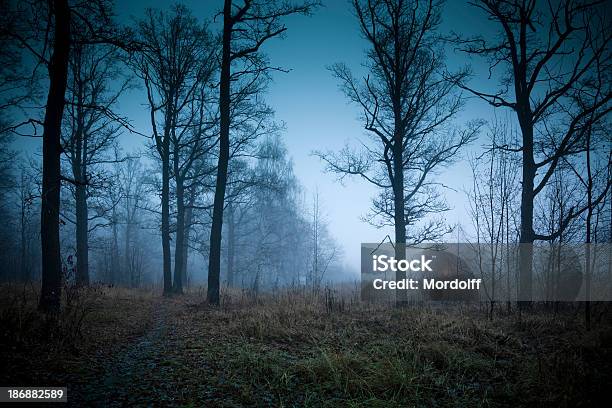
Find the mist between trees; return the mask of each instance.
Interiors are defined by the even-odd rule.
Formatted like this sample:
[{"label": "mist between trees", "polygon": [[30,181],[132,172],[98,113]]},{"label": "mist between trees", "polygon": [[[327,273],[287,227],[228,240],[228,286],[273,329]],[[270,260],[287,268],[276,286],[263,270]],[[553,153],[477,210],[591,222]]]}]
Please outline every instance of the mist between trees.
[{"label": "mist between trees", "polygon": [[[149,9],[127,26],[116,22],[111,1],[2,1],[0,89],[0,209],[4,221],[0,227],[2,279],[41,282],[40,309],[57,312],[63,284],[86,286],[95,282],[132,287],[161,286],[165,295],[180,294],[189,286],[207,284],[207,302],[219,305],[222,284],[257,291],[302,285],[317,292],[326,281],[352,279],[343,264],[341,247],[328,231],[323,201],[317,194],[305,194],[294,174],[290,155],[283,141],[283,124],[265,100],[268,85],[275,75],[292,75],[266,55],[263,46],[291,30],[287,17],[326,12],[318,2],[226,1],[218,14],[201,16],[180,5]],[[495,38],[469,37],[444,29],[444,2],[356,0],[349,4],[367,47],[361,68],[330,60],[329,70],[350,103],[359,110],[365,139],[334,152],[321,145],[315,153],[332,178],[359,177],[378,189],[364,220],[379,228],[393,227],[398,259],[403,245],[445,241],[458,232],[443,217],[450,207],[443,171],[466,157],[472,168],[465,239],[490,250],[489,258],[496,260],[496,247],[506,244],[611,242],[612,236],[610,109],[610,27],[604,4],[575,2],[476,1],[469,7],[497,30]],[[528,307],[533,289],[533,253],[523,244],[513,279],[517,279],[522,306]],[[132,89],[141,89],[151,132],[134,127],[133,119],[120,111],[118,101]],[[484,100],[496,113],[488,120],[461,121],[468,98]],[[468,64],[476,59],[485,64],[498,86],[480,89]],[[41,138],[42,157],[16,152],[13,141],[28,137]],[[141,148],[127,152],[117,138],[124,133],[143,141]],[[466,64],[448,64],[448,50],[460,51]],[[584,276],[588,292],[590,263],[587,253]],[[364,77],[353,73],[365,68]]]}]

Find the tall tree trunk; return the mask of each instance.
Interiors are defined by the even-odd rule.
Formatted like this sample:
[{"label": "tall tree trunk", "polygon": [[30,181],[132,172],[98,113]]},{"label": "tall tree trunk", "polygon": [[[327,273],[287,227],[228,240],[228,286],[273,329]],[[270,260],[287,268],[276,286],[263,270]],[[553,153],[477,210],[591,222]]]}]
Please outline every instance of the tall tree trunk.
[{"label": "tall tree trunk", "polygon": [[[393,157],[393,164],[394,178],[393,182],[394,204],[395,251],[395,258],[398,260],[405,259],[406,253],[406,233],[405,210],[404,185],[403,162],[403,153],[402,138],[396,135],[395,139]],[[407,294],[405,290],[396,291],[396,305],[401,306],[405,304],[407,300]],[[396,280],[399,281],[406,278],[406,273],[397,269],[396,274]]]},{"label": "tall tree trunk", "polygon": [[178,163],[178,156],[174,155],[177,157],[174,161],[176,185],[177,214],[176,225],[175,257],[174,278],[174,284],[173,289],[175,293],[182,294],[183,292],[183,281],[182,283],[183,274],[182,270],[183,266],[184,247],[185,225],[185,214],[184,191],[183,180],[179,174]]},{"label": "tall tree trunk", "polygon": [[118,224],[118,217],[115,208],[113,208],[112,213],[112,235],[113,243],[112,241],[110,279],[110,283],[114,285],[118,283],[117,280],[117,272],[119,268],[119,255],[118,232],[117,226]]},{"label": "tall tree trunk", "polygon": [[183,288],[188,288],[187,268],[188,264],[189,248],[190,241],[189,234],[191,222],[187,222],[187,220],[191,220],[192,216],[189,211],[186,211],[186,215],[185,217],[187,228],[186,226],[185,232],[183,250],[182,260],[181,275],[181,279]]},{"label": "tall tree trunk", "polygon": [[172,290],[171,262],[170,245],[169,210],[169,186],[170,180],[169,147],[169,140],[168,133],[166,130],[164,137],[163,145],[162,168],[162,184],[161,205],[162,209],[161,220],[162,245],[163,257],[163,294],[167,296],[171,294]]},{"label": "tall tree trunk", "polygon": [[235,233],[235,225],[234,208],[231,202],[228,205],[228,215],[227,220],[228,220],[227,255],[227,283],[230,288],[234,285],[234,268],[235,246],[235,242],[236,238]]},{"label": "tall tree trunk", "polygon": [[232,0],[225,0],[224,7],[224,21],[222,45],[222,56],[220,82],[220,146],[217,170],[217,177],[213,208],[213,216],[210,237],[210,247],[208,273],[208,291],[207,296],[209,304],[220,305],[220,265],[224,202],[227,180],[227,174],[229,158],[230,105],[231,38],[232,30]]},{"label": "tall tree trunk", "polygon": [[190,231],[192,226],[193,220],[193,206],[195,203],[195,198],[196,196],[195,191],[190,190],[189,195],[189,200],[187,208],[185,210],[185,230],[183,250],[182,266],[181,270],[182,276],[181,278],[183,286],[188,286],[187,271],[188,257],[189,253],[190,235]]},{"label": "tall tree trunk", "polygon": [[588,332],[591,328],[591,302],[590,300],[591,284],[591,225],[593,213],[593,200],[592,196],[593,188],[593,179],[591,165],[590,149],[591,145],[591,129],[589,129],[586,139],[586,156],[587,178],[587,213],[586,217],[585,264],[585,325]]},{"label": "tall tree trunk", "polygon": [[[511,271],[511,265],[510,258],[511,260],[510,251],[510,226],[509,228],[510,213],[509,209],[506,213],[506,217],[505,222],[506,226],[505,230],[506,236],[506,273],[507,295],[507,301],[506,305],[508,314],[510,314],[511,310],[511,298],[512,294],[511,289],[511,279],[510,275]],[[509,200],[509,195],[506,194],[504,199]]]},{"label": "tall tree trunk", "polygon": [[131,220],[129,201],[127,206],[126,204],[126,212],[127,216],[126,222],[124,248],[124,263],[125,273],[129,274],[128,278],[129,280],[129,285],[132,289],[136,287],[135,282],[135,271],[132,267],[130,245],[132,229],[132,218]]},{"label": "tall tree trunk", "polygon": [[76,240],[77,260],[76,283],[80,286],[88,286],[90,282],[88,267],[88,213],[86,191],[86,186],[82,184],[76,184]]},{"label": "tall tree trunk", "polygon": [[43,138],[43,168],[41,216],[42,281],[39,308],[46,312],[58,312],[60,307],[62,277],[59,229],[59,216],[61,177],[60,159],[61,151],[61,125],[65,103],[65,95],[67,80],[69,53],[71,37],[70,28],[70,11],[67,0],[54,0],[52,4],[55,17],[53,49],[49,69],[50,82],[45,111]]},{"label": "tall tree trunk", "polygon": [[534,150],[533,125],[529,119],[524,119],[524,115],[519,115],[519,120],[522,132],[522,181],[520,225],[519,252],[519,307],[523,308],[530,307],[532,296],[532,281],[533,253],[534,233],[533,224],[534,202],[534,182],[536,171],[534,155]]},{"label": "tall tree trunk", "polygon": [[[612,282],[612,187],[610,190],[610,197],[608,203],[608,215],[610,222],[608,225],[609,230],[608,231],[608,282]],[[612,285],[608,285],[608,294],[609,298],[612,298]],[[608,170],[608,178],[612,178],[610,175],[610,170]],[[610,164],[607,165],[610,166]]]},{"label": "tall tree trunk", "polygon": [[[27,247],[26,230],[26,203],[23,191],[23,184],[22,186],[21,200],[20,227],[20,234],[21,238],[20,247],[20,252],[21,256],[20,263],[20,279],[28,283],[30,279],[29,272],[26,262]],[[22,184],[24,178],[22,175]]]},{"label": "tall tree trunk", "polygon": [[[553,295],[556,299],[560,293],[561,280],[562,266],[562,254],[564,239],[564,235],[562,232],[559,236],[556,260],[555,271],[555,281],[553,286],[554,290]],[[561,225],[565,216],[564,211],[563,205],[560,204],[558,220],[559,225]],[[559,308],[560,301],[557,298],[554,305],[554,312],[557,313]],[[553,247],[553,254],[554,252],[554,245]]]},{"label": "tall tree trunk", "polygon": [[321,266],[319,265],[320,247],[320,224],[319,201],[319,196],[317,190],[316,194],[314,206],[314,215],[313,219],[314,231],[314,265],[313,269],[314,273],[314,288],[317,293],[320,288],[320,282],[322,278]]},{"label": "tall tree trunk", "polygon": [[72,52],[78,55],[75,59],[76,61],[76,66],[74,75],[75,79],[76,95],[76,119],[77,125],[75,131],[72,135],[74,146],[72,161],[73,178],[76,182],[75,186],[76,224],[76,248],[77,266],[75,279],[78,286],[89,286],[88,257],[88,215],[86,182],[87,184],[88,136],[84,130],[85,115],[84,110],[83,83],[80,76],[81,49],[73,47]]}]

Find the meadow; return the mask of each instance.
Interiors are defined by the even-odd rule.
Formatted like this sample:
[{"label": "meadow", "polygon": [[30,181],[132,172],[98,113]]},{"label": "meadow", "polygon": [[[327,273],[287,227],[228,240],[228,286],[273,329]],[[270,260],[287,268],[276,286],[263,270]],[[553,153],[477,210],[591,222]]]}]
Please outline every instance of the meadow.
[{"label": "meadow", "polygon": [[351,286],[324,289],[317,295],[297,289],[287,289],[273,296],[236,290],[222,292],[222,307],[211,307],[203,302],[204,287],[192,290],[186,296],[166,298],[151,290],[132,290],[99,286],[65,291],[62,314],[54,317],[36,312],[36,287],[3,285],[0,308],[2,369],[0,379],[3,384],[67,386],[70,406],[107,406],[146,405],[149,400],[165,406],[385,407],[480,406],[494,407],[527,406],[557,407],[592,406],[607,393],[606,384],[612,383],[612,315],[607,304],[594,305],[594,329],[585,331],[578,305],[562,305],[556,308],[537,304],[531,311],[519,313],[503,305],[490,316],[483,304],[446,303],[418,303],[398,309],[382,304],[363,304]]}]

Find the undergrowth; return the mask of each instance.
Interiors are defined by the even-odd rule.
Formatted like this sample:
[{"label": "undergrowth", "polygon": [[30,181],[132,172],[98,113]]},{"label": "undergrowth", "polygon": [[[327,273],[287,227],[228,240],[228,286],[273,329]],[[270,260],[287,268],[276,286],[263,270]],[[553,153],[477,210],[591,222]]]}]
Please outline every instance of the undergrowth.
[{"label": "undergrowth", "polygon": [[[119,405],[147,405],[147,401],[164,401],[164,405],[188,406],[369,407],[473,407],[477,406],[506,407],[526,406],[557,407],[591,406],[608,393],[606,384],[612,383],[612,326],[607,305],[595,305],[598,319],[592,331],[586,332],[576,307],[568,307],[555,314],[554,309],[538,307],[521,315],[500,310],[492,316],[477,304],[418,304],[399,309],[390,306],[360,303],[353,288],[326,289],[315,295],[295,288],[269,296],[237,290],[224,290],[222,307],[205,306],[200,289],[184,296],[165,299],[153,293],[116,288],[82,289],[72,300],[64,299],[64,312],[58,319],[55,331],[48,332],[46,318],[35,310],[35,288],[23,289],[2,287],[0,321],[3,325],[2,352],[7,368],[2,374],[3,383],[19,378],[33,382],[53,378],[69,383],[92,383],[93,387],[72,387],[71,400],[86,399],[80,389],[108,391],[103,386],[109,367],[101,362],[126,349],[134,364],[150,368],[145,375],[133,373],[125,399]],[[151,346],[146,333],[153,331],[160,333]],[[138,361],[155,355],[155,362]],[[154,326],[163,320],[163,330]],[[96,400],[89,394],[87,401]],[[152,319],[161,313],[162,319]]]}]

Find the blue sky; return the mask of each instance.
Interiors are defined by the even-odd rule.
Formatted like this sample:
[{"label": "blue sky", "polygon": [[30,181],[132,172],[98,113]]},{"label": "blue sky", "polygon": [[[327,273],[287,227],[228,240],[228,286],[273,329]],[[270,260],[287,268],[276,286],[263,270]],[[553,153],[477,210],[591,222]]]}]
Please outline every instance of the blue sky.
[{"label": "blue sky", "polygon": [[[274,39],[265,44],[263,51],[267,53],[272,64],[290,69],[290,73],[275,73],[265,99],[276,112],[276,119],[285,123],[286,130],[283,136],[294,165],[295,172],[305,190],[305,198],[310,204],[313,192],[317,190],[332,234],[344,248],[346,264],[358,271],[360,257],[360,242],[380,242],[388,233],[393,237],[392,230],[378,230],[361,221],[360,217],[368,211],[375,189],[364,181],[354,178],[340,184],[333,175],[324,173],[324,164],[311,154],[314,150],[338,150],[346,144],[353,144],[364,136],[358,108],[349,104],[338,88],[338,83],[326,68],[333,63],[344,62],[359,76],[367,45],[360,34],[348,0],[328,0],[312,17],[292,16],[286,20],[288,30],[284,39]],[[442,181],[457,191],[446,191],[447,199],[453,209],[445,215],[450,224],[461,222],[466,229],[469,224],[464,189],[470,186],[472,176],[465,158],[438,176]],[[480,34],[493,36],[494,32],[483,15],[464,1],[448,1],[444,9],[442,31],[447,32],[453,30],[467,35]],[[128,117],[139,131],[147,133],[150,129],[143,90],[134,90],[121,100],[117,111]],[[472,84],[482,89],[491,89],[498,84],[495,79],[488,80],[482,61],[471,61],[465,56],[450,51],[446,58],[449,69],[453,70],[469,63],[473,66],[475,74]],[[117,1],[116,11],[121,22],[128,23],[134,18],[138,19],[147,7],[168,9],[173,2],[136,0],[132,1]],[[223,0],[183,1],[199,19],[208,20],[222,8]],[[490,119],[493,110],[481,102],[471,99],[458,120],[463,121],[473,118]],[[144,140],[142,136],[126,134],[121,137],[122,144],[127,151],[143,147]],[[36,147],[40,140],[18,141],[26,148]],[[465,153],[480,151],[482,142],[476,142]]]}]

